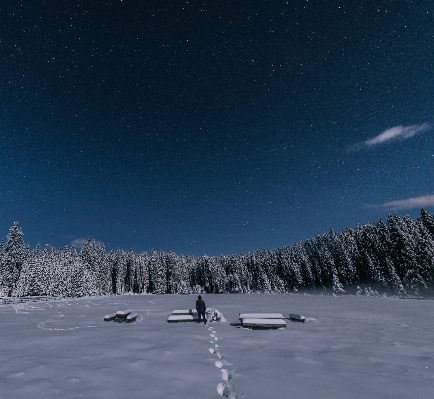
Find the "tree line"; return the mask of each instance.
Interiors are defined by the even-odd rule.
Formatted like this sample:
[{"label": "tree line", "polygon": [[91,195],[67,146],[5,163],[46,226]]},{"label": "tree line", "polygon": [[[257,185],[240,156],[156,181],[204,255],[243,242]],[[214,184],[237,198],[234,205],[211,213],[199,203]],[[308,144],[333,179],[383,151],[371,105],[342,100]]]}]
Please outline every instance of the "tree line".
[{"label": "tree line", "polygon": [[119,249],[106,252],[104,245],[90,238],[79,252],[73,247],[57,249],[48,244],[43,249],[39,244],[33,251],[24,243],[23,234],[17,220],[10,229],[6,241],[0,242],[0,296],[40,296],[44,295],[74,297],[97,295],[136,293],[171,294],[212,293],[254,293],[259,292],[284,293],[315,289],[335,295],[354,292],[376,292],[397,295],[433,295],[434,285],[434,218],[422,208],[419,219],[413,220],[409,216],[388,215],[387,220],[347,229],[340,232],[331,231],[304,241],[274,249],[262,250],[244,254],[196,257],[160,251],[136,253]]}]

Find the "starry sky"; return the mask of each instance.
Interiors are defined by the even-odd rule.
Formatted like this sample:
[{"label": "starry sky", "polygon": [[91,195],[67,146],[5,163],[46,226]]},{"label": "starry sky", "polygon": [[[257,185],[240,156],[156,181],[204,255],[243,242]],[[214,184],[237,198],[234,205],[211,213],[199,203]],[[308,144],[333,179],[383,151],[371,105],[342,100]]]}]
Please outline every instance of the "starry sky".
[{"label": "starry sky", "polygon": [[80,248],[87,236],[104,243],[106,250],[120,248],[140,252],[154,249],[194,255],[234,254],[291,244],[326,232],[378,221],[393,212],[417,218],[421,207],[434,213],[434,139],[433,110],[434,88],[434,5],[431,1],[311,0],[271,1],[120,0],[16,1],[1,2],[0,13],[0,237],[6,238],[9,227],[17,219],[32,249],[37,243]]}]

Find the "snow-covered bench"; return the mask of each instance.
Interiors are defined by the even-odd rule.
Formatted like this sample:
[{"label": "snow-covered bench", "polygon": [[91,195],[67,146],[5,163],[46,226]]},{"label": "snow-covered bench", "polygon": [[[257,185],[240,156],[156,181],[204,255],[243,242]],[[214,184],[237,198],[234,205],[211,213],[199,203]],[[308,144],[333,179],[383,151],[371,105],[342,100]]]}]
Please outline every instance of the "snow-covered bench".
[{"label": "snow-covered bench", "polygon": [[134,312],[135,313],[131,313],[127,316],[126,321],[126,323],[130,323],[136,321],[136,320],[138,316],[138,314]]},{"label": "snow-covered bench", "polygon": [[303,322],[304,323],[306,319],[305,318],[303,315],[295,314],[289,314],[289,317],[291,321]]},{"label": "snow-covered bench", "polygon": [[130,310],[124,310],[122,311],[117,311],[116,314],[116,318],[119,323],[125,322],[128,316],[132,311]]},{"label": "snow-covered bench", "polygon": [[280,328],[286,328],[286,323],[282,314],[278,313],[240,313],[239,318],[243,327],[255,329],[259,329]]},{"label": "snow-covered bench", "polygon": [[116,313],[111,313],[113,314],[109,314],[104,317],[104,321],[111,321],[116,319]]}]

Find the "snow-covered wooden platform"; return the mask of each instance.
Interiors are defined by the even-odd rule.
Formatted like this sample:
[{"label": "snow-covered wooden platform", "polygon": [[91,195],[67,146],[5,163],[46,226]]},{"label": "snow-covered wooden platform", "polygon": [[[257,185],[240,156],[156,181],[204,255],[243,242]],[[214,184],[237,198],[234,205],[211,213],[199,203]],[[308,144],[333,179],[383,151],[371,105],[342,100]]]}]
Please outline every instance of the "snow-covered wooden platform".
[{"label": "snow-covered wooden platform", "polygon": [[239,317],[242,326],[246,328],[259,329],[285,328],[286,328],[286,323],[282,314],[278,313],[240,313]]},{"label": "snow-covered wooden platform", "polygon": [[240,312],[239,317],[240,320],[245,318],[256,319],[284,319],[284,316],[280,313],[241,313]]},{"label": "snow-covered wooden platform", "polygon": [[167,322],[171,323],[188,322],[198,321],[198,315],[196,314],[184,314],[178,315],[180,314],[176,315],[173,315],[169,316]]},{"label": "snow-covered wooden platform", "polygon": [[291,321],[303,322],[304,323],[306,319],[305,320],[305,316],[297,314],[289,314],[289,317]]},{"label": "snow-covered wooden platform", "polygon": [[284,319],[271,319],[249,318],[243,318],[242,321],[242,326],[246,328],[259,329],[284,328],[286,328],[286,323]]}]

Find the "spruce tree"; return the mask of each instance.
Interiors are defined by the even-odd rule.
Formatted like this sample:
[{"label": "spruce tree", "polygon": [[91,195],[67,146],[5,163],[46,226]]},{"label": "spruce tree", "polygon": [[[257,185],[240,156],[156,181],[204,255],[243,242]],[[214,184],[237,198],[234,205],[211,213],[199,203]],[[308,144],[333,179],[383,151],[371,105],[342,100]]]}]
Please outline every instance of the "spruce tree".
[{"label": "spruce tree", "polygon": [[3,280],[9,291],[8,295],[10,296],[15,288],[20,276],[22,266],[29,253],[28,247],[24,244],[23,233],[17,221],[16,220],[9,230],[5,247],[5,261]]},{"label": "spruce tree", "polygon": [[434,239],[434,218],[427,212],[426,212],[422,207],[421,212],[419,219],[424,226],[427,230],[433,237]]}]

